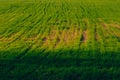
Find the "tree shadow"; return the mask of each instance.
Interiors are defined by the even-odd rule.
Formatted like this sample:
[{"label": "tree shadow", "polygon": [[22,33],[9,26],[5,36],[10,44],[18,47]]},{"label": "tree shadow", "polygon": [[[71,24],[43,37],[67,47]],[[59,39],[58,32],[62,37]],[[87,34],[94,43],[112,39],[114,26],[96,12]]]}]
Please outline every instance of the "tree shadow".
[{"label": "tree shadow", "polygon": [[[93,52],[92,51],[88,51],[72,50],[66,50],[62,51],[62,49],[60,53],[54,51],[55,52],[45,52],[47,53],[40,51],[42,52],[30,52],[30,54],[50,54],[48,55],[29,55],[22,57],[18,59],[17,58],[13,59],[0,59],[0,79],[3,80],[42,80],[120,80],[120,58],[120,52],[109,52],[103,53],[101,54],[98,50],[96,53],[92,54],[89,54]],[[71,56],[65,55],[68,53],[68,51]],[[78,54],[80,55],[78,57],[77,53]],[[77,56],[73,56],[73,55],[77,55]],[[58,56],[57,53],[59,54]],[[52,53],[53,55],[51,55]],[[55,53],[56,55],[54,55]]]}]

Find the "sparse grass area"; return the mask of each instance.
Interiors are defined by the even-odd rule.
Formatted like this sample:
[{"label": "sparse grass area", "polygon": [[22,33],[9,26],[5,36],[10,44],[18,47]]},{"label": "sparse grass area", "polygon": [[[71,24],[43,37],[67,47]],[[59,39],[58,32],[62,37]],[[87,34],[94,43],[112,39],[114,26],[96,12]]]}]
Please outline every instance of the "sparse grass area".
[{"label": "sparse grass area", "polygon": [[0,80],[120,80],[120,0],[33,0],[0,0]]}]

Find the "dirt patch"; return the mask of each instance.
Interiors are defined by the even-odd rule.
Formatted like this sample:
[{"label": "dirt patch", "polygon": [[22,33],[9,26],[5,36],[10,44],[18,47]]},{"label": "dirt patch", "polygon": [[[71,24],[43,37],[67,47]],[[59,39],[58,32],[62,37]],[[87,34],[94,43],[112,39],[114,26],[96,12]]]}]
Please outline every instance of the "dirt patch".
[{"label": "dirt patch", "polygon": [[[59,43],[62,42],[62,44],[65,44],[68,45],[68,44],[74,43],[75,41],[79,37],[79,31],[77,29],[72,29],[72,28],[71,29],[64,29],[64,30],[55,30],[54,28],[49,34],[49,35],[48,35],[46,37],[42,39],[44,42],[43,45],[46,45],[49,46],[50,45],[54,47],[56,47]],[[49,45],[48,44],[49,44]]]},{"label": "dirt patch", "polygon": [[70,29],[63,31],[63,32],[60,36],[62,37],[62,41],[64,41],[66,43],[72,42],[71,43],[75,41],[73,40],[77,40],[76,39],[79,35],[79,31],[76,29]]}]

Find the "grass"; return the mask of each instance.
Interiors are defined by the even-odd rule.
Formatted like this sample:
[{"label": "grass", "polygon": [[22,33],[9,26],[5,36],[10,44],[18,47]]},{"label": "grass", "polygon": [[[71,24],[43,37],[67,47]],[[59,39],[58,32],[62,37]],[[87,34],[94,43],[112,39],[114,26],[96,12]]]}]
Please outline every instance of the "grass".
[{"label": "grass", "polygon": [[30,0],[0,0],[0,80],[58,80],[120,80],[120,58],[120,8],[120,1],[118,0],[114,1],[114,0],[60,0],[34,0],[36,1]]}]

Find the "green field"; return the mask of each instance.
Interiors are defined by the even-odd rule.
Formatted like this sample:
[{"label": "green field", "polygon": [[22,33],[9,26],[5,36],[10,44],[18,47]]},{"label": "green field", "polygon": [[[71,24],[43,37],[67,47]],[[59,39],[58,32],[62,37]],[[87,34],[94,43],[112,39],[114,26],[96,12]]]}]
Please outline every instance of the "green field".
[{"label": "green field", "polygon": [[120,0],[0,0],[0,80],[120,80]]}]

